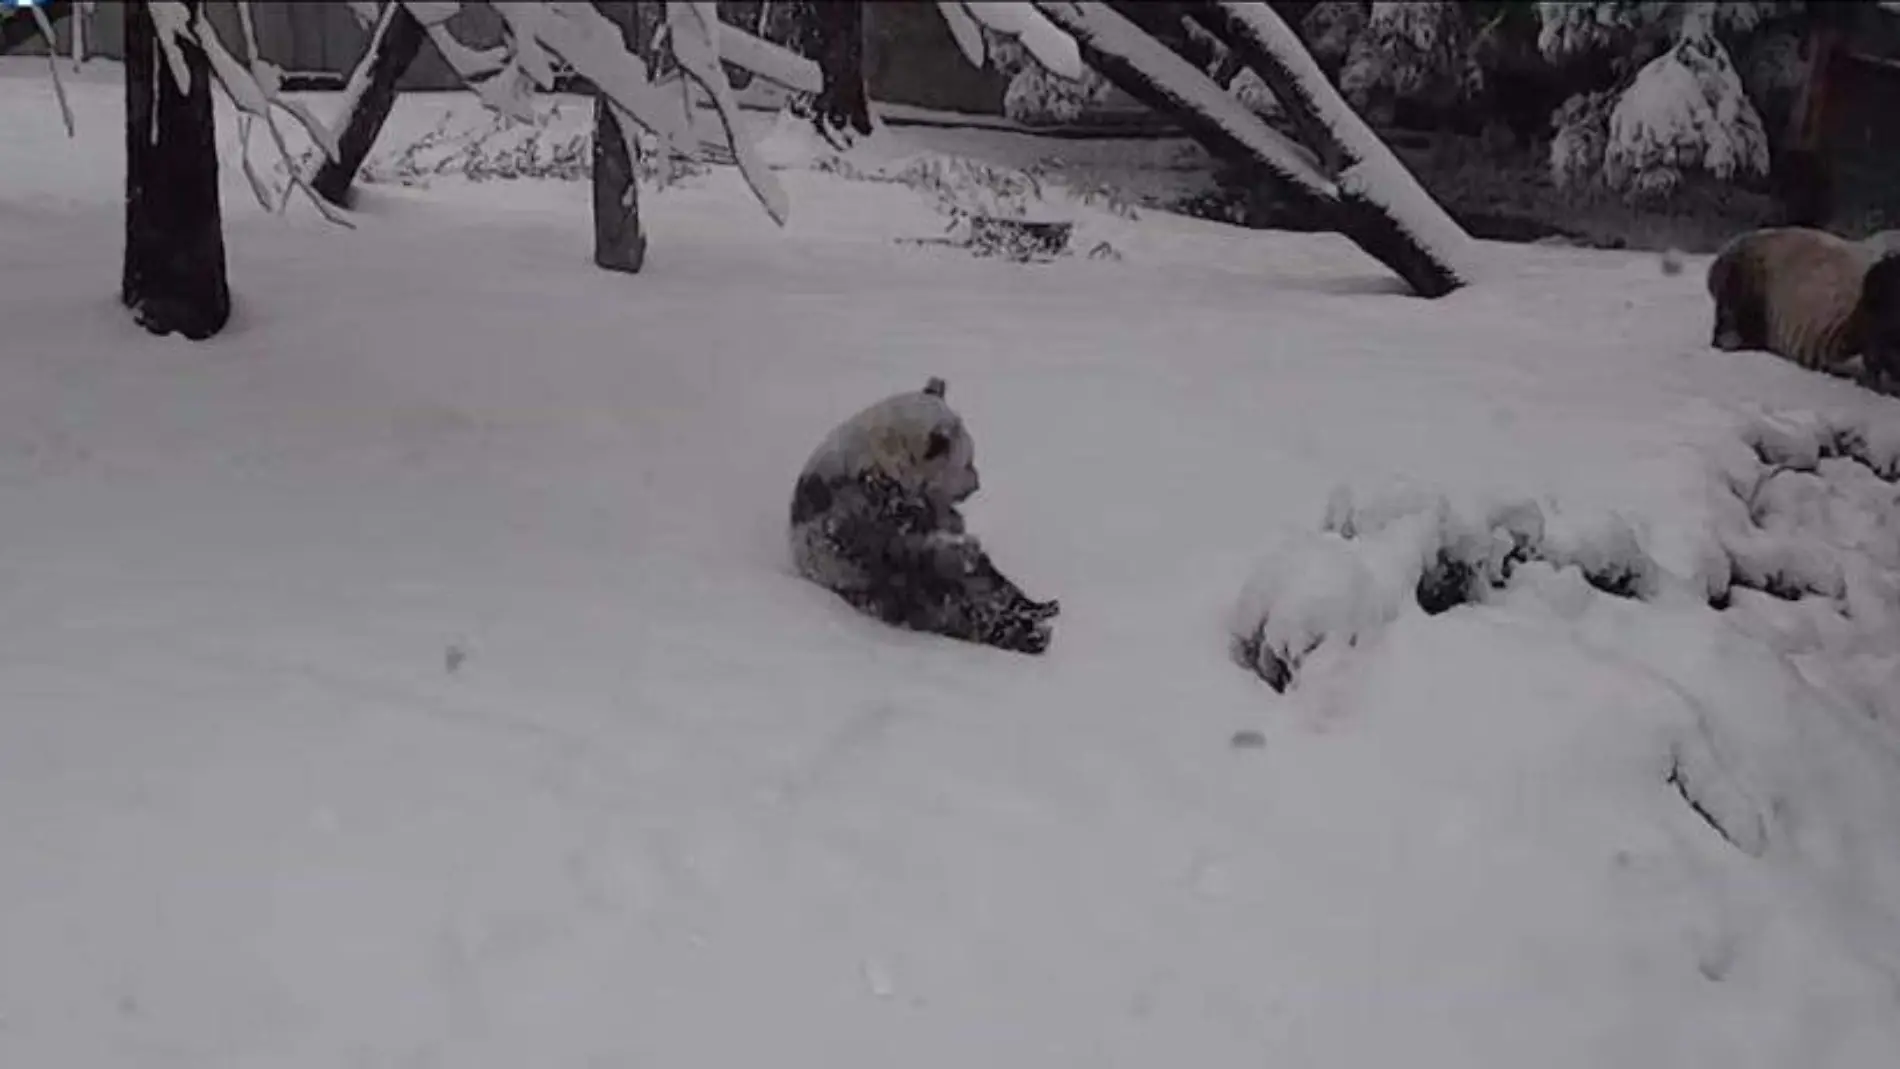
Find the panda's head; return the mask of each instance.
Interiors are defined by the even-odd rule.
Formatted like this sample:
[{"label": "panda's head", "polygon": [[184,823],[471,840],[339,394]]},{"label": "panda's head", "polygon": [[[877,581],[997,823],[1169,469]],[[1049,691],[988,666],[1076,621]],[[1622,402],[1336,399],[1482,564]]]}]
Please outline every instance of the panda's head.
[{"label": "panda's head", "polygon": [[1859,308],[1862,324],[1864,347],[1863,361],[1869,368],[1880,369],[1890,376],[1900,376],[1900,253],[1888,254],[1868,269],[1863,279]]},{"label": "panda's head", "polygon": [[944,379],[932,377],[898,424],[900,432],[897,438],[902,460],[927,495],[942,505],[954,505],[972,496],[980,487],[980,479],[974,461],[974,443],[960,417],[945,401],[946,387]]},{"label": "panda's head", "polygon": [[974,462],[974,444],[962,420],[944,399],[946,390],[942,379],[931,378],[923,389],[896,395],[871,405],[838,429],[813,459],[818,468],[844,473],[873,469],[942,507],[954,506],[979,490],[980,482]]},{"label": "panda's head", "polygon": [[1712,348],[1723,351],[1735,351],[1751,347],[1746,322],[1760,318],[1760,299],[1754,274],[1746,270],[1746,259],[1754,250],[1746,237],[1728,242],[1711,262],[1706,279],[1707,287],[1714,304],[1714,320],[1711,341]]}]

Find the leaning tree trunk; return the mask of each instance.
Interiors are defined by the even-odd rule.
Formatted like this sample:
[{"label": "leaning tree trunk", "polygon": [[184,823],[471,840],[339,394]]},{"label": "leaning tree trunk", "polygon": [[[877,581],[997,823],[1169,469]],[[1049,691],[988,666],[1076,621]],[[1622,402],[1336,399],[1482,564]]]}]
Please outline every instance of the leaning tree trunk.
[{"label": "leaning tree trunk", "polygon": [[810,5],[810,22],[806,36],[809,53],[815,53],[823,79],[822,88],[813,105],[813,120],[821,134],[831,141],[848,141],[854,134],[868,135],[873,130],[864,75],[864,5],[858,0],[830,0]]},{"label": "leaning tree trunk", "polygon": [[[591,159],[592,201],[594,232],[594,263],[605,269],[637,274],[643,267],[647,243],[640,222],[636,168],[638,147],[607,96],[594,89],[594,134]],[[643,45],[638,6],[631,0],[604,0],[599,5],[602,13],[620,29],[629,52],[639,56]]]},{"label": "leaning tree trunk", "polygon": [[[1351,240],[1398,275],[1420,296],[1441,297],[1466,281],[1459,267],[1470,239],[1425,195],[1374,137],[1364,157],[1351,157],[1346,149],[1361,147],[1321,119],[1338,117],[1310,105],[1302,118],[1299,104],[1281,100],[1302,139],[1315,142],[1303,146],[1274,129],[1198,69],[1136,23],[1102,2],[1037,2],[1038,10],[1077,41],[1086,62],[1119,88],[1173,118],[1210,152],[1263,175],[1299,209]],[[1222,5],[1245,8],[1249,19],[1278,19],[1263,4]],[[1251,47],[1240,57],[1252,66],[1268,66]],[[1128,9],[1142,22],[1159,16],[1131,5]],[[1278,90],[1269,70],[1258,70],[1271,89]],[[1300,57],[1318,71],[1293,36]],[[1386,198],[1394,188],[1402,195]]]},{"label": "leaning tree trunk", "polygon": [[[147,330],[162,335],[176,332],[196,341],[215,335],[229,321],[230,305],[222,232],[210,67],[203,51],[191,41],[178,41],[189,82],[182,88],[163,55],[147,2],[124,3],[126,112],[126,203],[122,301]],[[195,19],[201,0],[188,0],[185,6]]]},{"label": "leaning tree trunk", "polygon": [[1260,76],[1339,189],[1334,218],[1340,232],[1399,273],[1422,297],[1440,296],[1462,286],[1471,243],[1469,236],[1433,199],[1331,84],[1296,34],[1267,4],[1201,0],[1187,4],[1190,14]]},{"label": "leaning tree trunk", "polygon": [[345,106],[340,117],[339,156],[325,159],[312,183],[315,192],[334,205],[347,208],[356,175],[375,142],[393,106],[398,81],[414,61],[427,34],[424,28],[401,1],[386,4],[367,50],[350,77],[344,94]]}]

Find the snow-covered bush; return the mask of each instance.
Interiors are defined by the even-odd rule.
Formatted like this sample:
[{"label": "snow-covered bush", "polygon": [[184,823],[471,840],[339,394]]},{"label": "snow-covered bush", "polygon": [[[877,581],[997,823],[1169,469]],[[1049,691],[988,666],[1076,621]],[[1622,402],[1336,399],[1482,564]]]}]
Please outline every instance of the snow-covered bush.
[{"label": "snow-covered bush", "polygon": [[1089,109],[1102,106],[1109,98],[1113,88],[1103,77],[1090,68],[1079,81],[1054,74],[1027,56],[1026,52],[1012,43],[1007,49],[1017,57],[1004,98],[1004,113],[1012,119],[1029,124],[1056,124],[1073,122]]},{"label": "snow-covered bush", "polygon": [[1755,62],[1761,69],[1760,80],[1745,79],[1729,52],[1800,12],[1800,3],[1767,1],[1673,3],[1630,0],[1581,2],[1538,2],[1540,51],[1554,64],[1603,55],[1618,79],[1614,88],[1579,93],[1557,111],[1550,157],[1551,176],[1560,184],[1572,184],[1586,176],[1599,176],[1606,187],[1638,198],[1669,194],[1693,171],[1725,181],[1766,176],[1770,163],[1769,140],[1751,91],[1751,81],[1760,91],[1796,76],[1798,59],[1766,50]]},{"label": "snow-covered bush", "polygon": [[1607,145],[1609,118],[1617,98],[1611,91],[1576,95],[1562,104],[1553,119],[1554,131],[1550,147],[1551,177],[1560,188],[1572,188],[1600,180]]},{"label": "snow-covered bush", "polygon": [[1699,170],[1724,181],[1740,175],[1767,176],[1769,165],[1768,137],[1726,49],[1713,32],[1711,18],[1688,18],[1675,46],[1646,65],[1618,100],[1610,115],[1604,159],[1604,179],[1613,187],[1639,195],[1664,195],[1678,187],[1685,170]]},{"label": "snow-covered bush", "polygon": [[1441,108],[1469,98],[1482,85],[1482,74],[1472,57],[1473,30],[1463,5],[1445,0],[1420,0],[1416,2],[1380,2],[1369,4],[1362,31],[1354,35],[1339,76],[1340,89],[1357,108],[1374,112],[1389,111],[1398,100],[1413,100]]},{"label": "snow-covered bush", "polygon": [[1370,5],[1363,0],[1321,0],[1309,9],[1301,23],[1302,36],[1316,61],[1331,73],[1343,68],[1355,42],[1366,33]]},{"label": "snow-covered bush", "polygon": [[1357,501],[1343,488],[1334,493],[1320,532],[1291,539],[1265,556],[1244,587],[1229,621],[1235,658],[1281,692],[1314,657],[1330,658],[1361,644],[1407,611],[1435,615],[1461,605],[1488,601],[1528,568],[1545,577],[1570,572],[1582,599],[1592,590],[1619,598],[1650,598],[1661,589],[1661,570],[1643,550],[1633,529],[1617,515],[1575,516],[1523,499],[1455,503],[1445,496],[1410,487]]},{"label": "snow-covered bush", "polygon": [[[413,140],[370,155],[359,168],[358,182],[426,188],[432,179],[450,176],[474,182],[528,179],[590,181],[593,132],[590,107],[575,116],[559,100],[538,111],[531,123],[491,112],[481,124],[452,129],[453,114],[446,115],[434,127]],[[665,159],[654,136],[638,129],[633,133],[641,148],[632,162],[637,180],[649,188],[664,189],[707,172],[707,164],[693,159]],[[297,165],[307,173],[319,162],[316,150],[302,155]]]}]

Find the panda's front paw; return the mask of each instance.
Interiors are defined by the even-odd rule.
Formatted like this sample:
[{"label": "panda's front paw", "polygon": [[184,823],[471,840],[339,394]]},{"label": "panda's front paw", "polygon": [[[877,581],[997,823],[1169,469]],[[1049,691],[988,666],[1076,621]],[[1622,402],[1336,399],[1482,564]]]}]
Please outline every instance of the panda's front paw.
[{"label": "panda's front paw", "polygon": [[1017,651],[1032,655],[1039,655],[1047,651],[1052,641],[1052,630],[1046,622],[1036,624],[1024,631],[1019,642],[1015,647]]},{"label": "panda's front paw", "polygon": [[1046,617],[1035,615],[1026,608],[1019,608],[997,623],[990,636],[989,643],[1002,649],[1036,655],[1045,652],[1050,646],[1052,639],[1052,626]]}]

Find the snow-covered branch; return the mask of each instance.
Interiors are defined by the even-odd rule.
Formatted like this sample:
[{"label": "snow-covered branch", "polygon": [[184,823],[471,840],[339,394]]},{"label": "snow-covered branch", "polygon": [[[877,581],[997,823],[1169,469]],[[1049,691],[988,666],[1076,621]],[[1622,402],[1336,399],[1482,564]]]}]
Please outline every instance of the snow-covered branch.
[{"label": "snow-covered branch", "polygon": [[956,22],[948,10],[959,7],[971,20],[996,33],[1019,42],[1046,70],[1063,77],[1079,80],[1084,76],[1084,65],[1075,39],[1033,6],[1020,3],[978,2],[940,3],[955,32]]},{"label": "snow-covered branch", "polygon": [[1203,73],[1104,4],[1088,2],[1043,2],[1035,5],[1048,19],[1077,42],[1099,69],[1106,63],[1122,62],[1166,100],[1168,113],[1199,118],[1212,127],[1209,133],[1239,147],[1284,180],[1321,199],[1329,199],[1337,193],[1333,183],[1318,168],[1313,154],[1266,124],[1257,115]]},{"label": "snow-covered branch", "polygon": [[[1449,289],[1473,277],[1476,267],[1476,248],[1467,234],[1421,186],[1385,144],[1339,94],[1293,30],[1266,4],[1220,0],[1199,5],[1209,26],[1262,77],[1299,128],[1309,147],[1333,164],[1341,201],[1360,205],[1342,213],[1342,224],[1358,216],[1360,223],[1384,231],[1388,223],[1404,233],[1412,247],[1430,261],[1406,269],[1415,287],[1435,274],[1444,275],[1433,288]],[[1356,241],[1387,240],[1368,233]]]},{"label": "snow-covered branch", "polygon": [[[435,0],[401,0],[424,27],[450,64],[492,109],[526,119],[533,90],[553,88],[555,59],[562,60],[606,96],[624,119],[653,132],[667,153],[697,155],[693,110],[683,94],[668,92],[651,80],[645,63],[627,50],[618,28],[587,1],[547,2],[492,2],[509,32],[504,47],[477,52],[456,41],[445,23],[459,5]],[[789,207],[775,176],[760,160],[740,126],[737,107],[719,64],[718,44],[724,33],[710,3],[667,3],[669,41],[687,76],[710,93],[739,167],[757,197],[776,221],[784,223]],[[809,84],[811,71],[763,49],[748,48],[745,57],[769,69],[760,73]]]},{"label": "snow-covered branch", "polygon": [[29,9],[38,30],[44,39],[47,49],[49,68],[63,120],[69,137],[74,136],[76,132],[72,110],[59,70],[56,34],[51,18],[37,5]]}]

